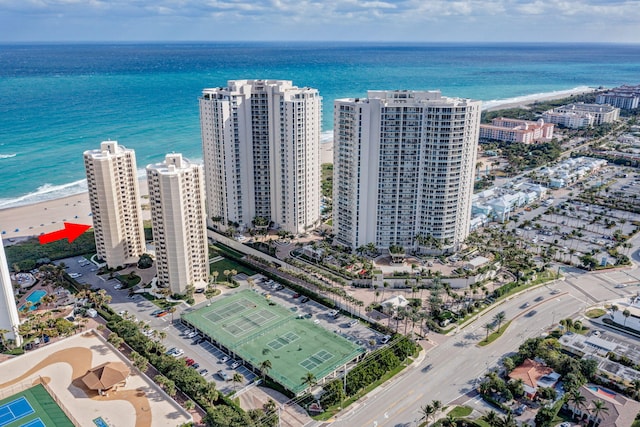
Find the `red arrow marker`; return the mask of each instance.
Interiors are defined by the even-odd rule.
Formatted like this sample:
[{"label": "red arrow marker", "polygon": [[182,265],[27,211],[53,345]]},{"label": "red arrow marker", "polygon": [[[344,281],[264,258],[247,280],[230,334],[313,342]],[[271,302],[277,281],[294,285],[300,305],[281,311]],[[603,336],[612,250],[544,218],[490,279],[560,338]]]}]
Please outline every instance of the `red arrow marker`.
[{"label": "red arrow marker", "polygon": [[88,225],[68,223],[64,221],[64,229],[49,233],[45,234],[39,236],[39,242],[43,245],[55,241],[63,239],[67,239],[70,244],[75,240],[82,234],[92,226]]}]

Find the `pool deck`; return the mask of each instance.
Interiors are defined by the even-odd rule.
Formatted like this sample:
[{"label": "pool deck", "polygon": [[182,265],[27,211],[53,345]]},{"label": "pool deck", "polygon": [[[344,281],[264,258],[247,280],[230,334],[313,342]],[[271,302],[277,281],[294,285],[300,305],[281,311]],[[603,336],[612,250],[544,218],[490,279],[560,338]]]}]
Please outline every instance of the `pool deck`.
[{"label": "pool deck", "polygon": [[[102,417],[109,426],[136,427],[175,426],[191,421],[191,416],[148,378],[132,367],[130,362],[103,339],[91,330],[59,341],[25,354],[0,363],[0,390],[26,380],[37,381],[40,376],[53,391],[62,404],[82,426],[92,426],[95,418]],[[129,377],[125,386],[114,392],[110,391],[107,396],[98,396],[97,392],[86,389],[80,379],[90,368],[109,361],[119,361],[128,365],[132,373]]]}]

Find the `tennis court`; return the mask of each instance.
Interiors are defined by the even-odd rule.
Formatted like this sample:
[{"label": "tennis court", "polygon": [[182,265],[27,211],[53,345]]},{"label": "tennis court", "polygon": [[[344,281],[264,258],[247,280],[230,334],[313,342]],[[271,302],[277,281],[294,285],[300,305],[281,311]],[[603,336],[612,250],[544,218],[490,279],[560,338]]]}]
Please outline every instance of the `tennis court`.
[{"label": "tennis court", "polygon": [[315,324],[309,319],[300,318],[293,312],[268,300],[251,290],[244,290],[182,315],[183,321],[198,329],[251,365],[257,368],[264,360],[269,360],[272,366],[268,373],[270,377],[295,393],[303,391],[307,386],[303,382],[303,378],[309,371],[319,380],[365,352],[363,348]]},{"label": "tennis court", "polygon": [[73,425],[58,405],[47,392],[42,385],[37,385],[0,401],[0,427],[73,427]]}]

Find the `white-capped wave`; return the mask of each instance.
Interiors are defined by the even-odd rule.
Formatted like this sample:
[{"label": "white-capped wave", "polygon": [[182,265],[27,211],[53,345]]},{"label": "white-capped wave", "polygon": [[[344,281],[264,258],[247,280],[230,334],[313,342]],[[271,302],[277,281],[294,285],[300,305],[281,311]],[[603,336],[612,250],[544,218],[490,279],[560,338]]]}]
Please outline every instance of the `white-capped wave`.
[{"label": "white-capped wave", "polygon": [[17,156],[17,153],[12,153],[14,154],[0,154],[0,159],[12,158]]},{"label": "white-capped wave", "polygon": [[495,100],[483,101],[482,109],[485,110],[497,107],[503,105],[518,103],[528,103],[549,98],[568,96],[587,92],[591,92],[597,89],[586,86],[581,86],[570,89],[538,93],[503,99]]},{"label": "white-capped wave", "polygon": [[16,198],[8,199],[9,198],[0,199],[0,209],[8,208],[32,204],[38,203],[43,201],[56,199],[80,193],[87,191],[87,181],[85,179],[61,185],[55,185],[47,183],[41,186],[35,191]]},{"label": "white-capped wave", "polygon": [[333,130],[329,130],[321,132],[320,139],[320,143],[325,143],[334,141],[333,140]]}]

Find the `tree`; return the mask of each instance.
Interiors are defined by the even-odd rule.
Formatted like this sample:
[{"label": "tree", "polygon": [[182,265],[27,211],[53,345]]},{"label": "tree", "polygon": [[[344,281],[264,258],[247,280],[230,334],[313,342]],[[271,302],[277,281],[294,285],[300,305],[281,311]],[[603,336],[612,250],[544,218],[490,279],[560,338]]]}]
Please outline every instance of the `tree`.
[{"label": "tree", "polygon": [[611,310],[610,315],[611,319],[613,319],[615,317],[615,313],[619,310],[619,307],[617,305],[613,304],[610,310]]},{"label": "tree", "polygon": [[147,368],[148,362],[148,360],[142,355],[135,351],[132,351],[130,355],[131,360],[133,361],[134,367],[135,367],[142,372],[145,372]]},{"label": "tree", "polygon": [[489,412],[482,416],[482,419],[488,424],[492,427],[497,427],[500,421],[498,414],[495,411],[491,410]]},{"label": "tree", "polygon": [[427,404],[420,407],[420,412],[421,416],[420,420],[426,420],[427,424],[429,424],[429,421],[433,415],[434,415],[435,411],[432,405],[428,404]]},{"label": "tree", "polygon": [[600,414],[607,415],[609,411],[609,409],[606,405],[604,401],[603,401],[599,399],[592,402],[593,406],[593,407],[590,411],[593,417],[594,425],[600,424],[601,420],[599,420]]},{"label": "tree", "polygon": [[303,384],[308,385],[306,386],[311,387],[315,385],[317,381],[315,376],[312,372],[307,372],[301,379]]},{"label": "tree", "polygon": [[624,320],[623,326],[626,326],[626,322],[628,318],[629,318],[631,313],[630,312],[628,309],[625,309],[622,313],[625,319]]},{"label": "tree", "polygon": [[124,343],[124,339],[120,337],[117,333],[113,332],[107,337],[107,341],[111,344],[117,349],[119,349],[122,344]]},{"label": "tree", "polygon": [[586,407],[586,398],[577,390],[572,390],[568,395],[567,402],[571,404],[571,407],[573,418],[575,418],[576,412]]},{"label": "tree", "polygon": [[535,423],[536,427],[550,427],[553,425],[553,421],[555,417],[555,414],[552,408],[546,407],[541,407],[538,411],[535,417]]},{"label": "tree", "polygon": [[277,407],[277,405],[275,401],[273,399],[269,398],[267,402],[263,405],[263,409],[265,413],[271,413],[275,411]]},{"label": "tree", "polygon": [[234,390],[237,389],[237,384],[242,383],[244,379],[244,377],[241,373],[237,372],[235,372],[232,377],[232,382],[234,386]]},{"label": "tree", "polygon": [[505,357],[502,361],[503,366],[506,372],[509,373],[515,368],[515,364],[514,360],[510,357]]},{"label": "tree", "polygon": [[217,271],[213,271],[211,274],[211,275],[214,279],[214,287],[218,277],[219,276],[219,272]]},{"label": "tree", "polygon": [[488,323],[484,325],[484,327],[486,331],[486,336],[485,341],[488,341],[488,336],[490,332],[494,330],[494,326],[492,323]]},{"label": "tree", "polygon": [[496,328],[499,332],[501,324],[505,319],[506,317],[506,313],[503,311],[501,311],[494,316],[493,320],[497,323],[497,328]]},{"label": "tree", "polygon": [[272,364],[270,360],[267,359],[265,360],[259,364],[259,369],[263,377],[263,382],[271,367],[272,369]]},{"label": "tree", "polygon": [[518,427],[518,423],[517,421],[511,412],[510,412],[501,418],[500,427]]},{"label": "tree", "polygon": [[195,408],[195,404],[192,399],[188,399],[188,400],[184,402],[183,406],[185,410],[190,411],[191,411]]}]

